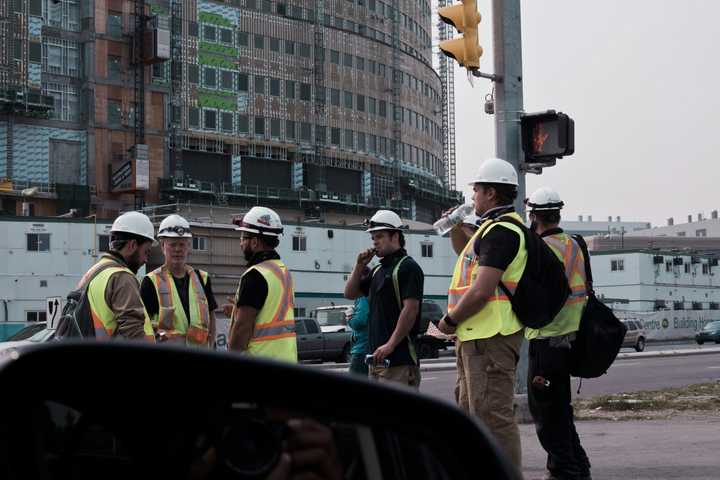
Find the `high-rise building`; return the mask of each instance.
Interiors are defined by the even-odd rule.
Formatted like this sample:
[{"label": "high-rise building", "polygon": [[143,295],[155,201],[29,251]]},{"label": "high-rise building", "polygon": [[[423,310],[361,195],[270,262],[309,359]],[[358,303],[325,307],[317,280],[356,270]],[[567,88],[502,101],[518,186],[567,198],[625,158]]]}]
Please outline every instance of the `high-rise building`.
[{"label": "high-rise building", "polygon": [[432,65],[432,12],[430,0],[231,0],[226,2],[203,0],[0,0],[0,75],[2,95],[0,110],[0,182],[3,211],[21,211],[20,202],[33,206],[37,213],[52,214],[91,198],[91,210],[106,215],[142,203],[186,201],[236,205],[259,203],[303,210],[310,216],[327,210],[363,213],[382,207],[397,209],[404,217],[429,222],[458,199],[448,154],[452,137],[448,135],[443,81]]}]

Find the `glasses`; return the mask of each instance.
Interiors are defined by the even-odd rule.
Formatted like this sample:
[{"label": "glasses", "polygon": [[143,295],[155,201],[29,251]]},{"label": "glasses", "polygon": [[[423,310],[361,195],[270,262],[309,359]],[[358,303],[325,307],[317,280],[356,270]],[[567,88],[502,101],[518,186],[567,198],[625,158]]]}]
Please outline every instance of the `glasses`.
[{"label": "glasses", "polygon": [[175,233],[182,236],[183,235],[190,232],[190,230],[191,229],[180,226],[175,226],[171,227],[167,227],[162,229],[158,232],[158,235],[165,233]]},{"label": "glasses", "polygon": [[396,230],[401,230],[409,228],[407,225],[396,226],[388,223],[382,222],[377,222],[366,219],[364,220],[363,225],[370,228],[374,228],[381,227]]}]

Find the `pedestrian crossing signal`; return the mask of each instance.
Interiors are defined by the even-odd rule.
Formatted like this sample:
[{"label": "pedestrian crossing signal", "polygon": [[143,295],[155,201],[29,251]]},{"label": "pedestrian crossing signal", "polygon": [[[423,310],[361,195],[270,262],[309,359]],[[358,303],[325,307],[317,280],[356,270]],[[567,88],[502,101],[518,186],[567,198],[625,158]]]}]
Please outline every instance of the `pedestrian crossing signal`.
[{"label": "pedestrian crossing signal", "polygon": [[522,144],[526,163],[552,163],[555,159],[574,154],[574,121],[567,115],[550,109],[547,112],[528,114],[521,116],[521,128]]}]

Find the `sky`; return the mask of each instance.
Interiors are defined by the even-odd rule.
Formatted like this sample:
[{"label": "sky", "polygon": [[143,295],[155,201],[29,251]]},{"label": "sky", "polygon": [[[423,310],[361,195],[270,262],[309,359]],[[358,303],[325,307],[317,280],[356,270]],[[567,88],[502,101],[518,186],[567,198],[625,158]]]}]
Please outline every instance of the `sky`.
[{"label": "sky", "polygon": [[[564,219],[577,221],[578,215],[592,215],[594,221],[620,216],[625,221],[649,221],[655,226],[665,225],[669,216],[686,223],[688,214],[709,216],[712,210],[720,209],[720,126],[719,55],[720,43],[720,0],[608,0],[591,2],[580,0],[522,0],[524,108],[527,113],[553,109],[567,113],[575,120],[575,153],[538,175],[527,175],[528,193],[541,186],[555,187],[565,202]],[[477,79],[471,88],[465,70],[456,66],[456,138],[458,187],[469,197],[471,191],[465,186],[483,159],[494,155],[494,117],[483,113],[484,98],[493,89],[489,80]],[[481,15],[480,44],[484,49],[480,71],[493,73],[492,1],[477,0]]]}]

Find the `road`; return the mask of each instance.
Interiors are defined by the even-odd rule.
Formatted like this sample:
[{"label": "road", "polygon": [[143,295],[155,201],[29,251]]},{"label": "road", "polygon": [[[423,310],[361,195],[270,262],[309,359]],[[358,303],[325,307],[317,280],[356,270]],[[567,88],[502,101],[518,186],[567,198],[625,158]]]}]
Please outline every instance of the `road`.
[{"label": "road", "polygon": [[[583,379],[580,396],[585,397],[643,390],[651,390],[720,380],[720,354],[650,358],[618,359],[605,376],[595,379]],[[452,401],[456,377],[456,371],[424,371],[421,385],[421,391],[434,397]],[[574,396],[578,386],[578,380],[573,378]]]}]

